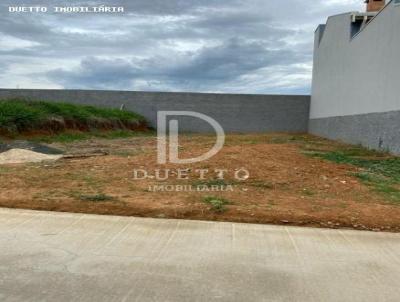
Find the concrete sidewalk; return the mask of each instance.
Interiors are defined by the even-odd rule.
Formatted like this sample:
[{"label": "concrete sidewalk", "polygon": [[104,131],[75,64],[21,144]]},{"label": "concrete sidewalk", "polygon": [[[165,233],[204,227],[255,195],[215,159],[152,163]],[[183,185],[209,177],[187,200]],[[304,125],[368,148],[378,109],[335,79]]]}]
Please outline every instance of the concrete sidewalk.
[{"label": "concrete sidewalk", "polygon": [[223,223],[165,220],[40,212],[0,209],[0,301],[319,301],[400,301],[400,234],[330,230],[230,223]]}]

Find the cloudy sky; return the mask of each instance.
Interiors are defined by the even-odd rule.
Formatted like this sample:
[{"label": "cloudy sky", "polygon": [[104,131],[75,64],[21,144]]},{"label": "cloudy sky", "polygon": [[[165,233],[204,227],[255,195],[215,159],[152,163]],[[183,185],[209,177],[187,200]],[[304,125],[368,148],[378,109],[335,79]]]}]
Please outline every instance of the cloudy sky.
[{"label": "cloudy sky", "polygon": [[[363,0],[142,0],[96,0],[90,1],[30,0],[2,0],[0,6],[0,88],[48,88],[162,91],[224,92],[235,93],[272,93],[309,94],[312,65],[313,31],[319,23],[325,23],[326,17],[333,14],[363,9]],[[126,7],[123,14],[98,14],[8,13],[8,6],[25,5],[29,6],[41,4],[50,8],[65,3],[69,5],[99,5],[104,4]]]}]

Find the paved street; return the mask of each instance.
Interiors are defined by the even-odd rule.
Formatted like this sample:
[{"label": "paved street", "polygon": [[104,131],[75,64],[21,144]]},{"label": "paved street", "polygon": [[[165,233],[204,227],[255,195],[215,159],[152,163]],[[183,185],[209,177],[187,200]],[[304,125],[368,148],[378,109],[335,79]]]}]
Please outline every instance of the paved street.
[{"label": "paved street", "polygon": [[0,209],[0,301],[308,301],[394,301],[400,301],[400,235],[396,234],[258,225],[150,219],[40,212]]}]

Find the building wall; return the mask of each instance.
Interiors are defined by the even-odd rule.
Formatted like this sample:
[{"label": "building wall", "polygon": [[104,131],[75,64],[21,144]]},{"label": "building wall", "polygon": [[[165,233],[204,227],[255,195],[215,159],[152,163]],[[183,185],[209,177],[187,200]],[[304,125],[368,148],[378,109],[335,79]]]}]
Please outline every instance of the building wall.
[{"label": "building wall", "polygon": [[400,6],[391,1],[362,31],[352,37],[351,13],[330,17],[326,25],[319,27],[316,32],[315,39],[313,82],[309,130],[315,134],[352,143],[362,144],[368,147],[379,149],[385,149],[400,153],[400,50]]},{"label": "building wall", "polygon": [[[126,109],[134,111],[142,115],[155,127],[156,123],[157,111],[163,110],[168,111],[193,111],[205,114],[213,118],[220,123],[226,132],[248,133],[253,132],[285,132],[302,133],[307,132],[308,124],[310,96],[278,95],[249,95],[215,94],[147,92],[111,91],[77,90],[24,90],[0,89],[0,99],[5,98],[22,96],[36,99],[60,102],[66,102],[119,108],[123,103]],[[180,130],[188,132],[211,132],[214,130],[205,122],[194,118],[176,117],[180,122]]]}]

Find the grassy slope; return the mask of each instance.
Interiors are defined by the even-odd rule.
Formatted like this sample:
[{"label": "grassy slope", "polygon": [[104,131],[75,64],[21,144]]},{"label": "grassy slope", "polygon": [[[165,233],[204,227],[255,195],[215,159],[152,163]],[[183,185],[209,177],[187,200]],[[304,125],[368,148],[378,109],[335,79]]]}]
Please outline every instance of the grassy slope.
[{"label": "grassy slope", "polygon": [[61,130],[78,128],[76,130],[102,128],[108,125],[110,129],[124,129],[136,123],[144,123],[145,121],[143,117],[133,112],[115,109],[103,108],[65,103],[53,103],[41,101],[32,101],[27,99],[17,98],[12,99],[0,100],[0,129],[2,133],[11,134],[18,134],[29,131],[41,130],[48,125],[55,122],[62,126]]}]

